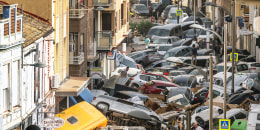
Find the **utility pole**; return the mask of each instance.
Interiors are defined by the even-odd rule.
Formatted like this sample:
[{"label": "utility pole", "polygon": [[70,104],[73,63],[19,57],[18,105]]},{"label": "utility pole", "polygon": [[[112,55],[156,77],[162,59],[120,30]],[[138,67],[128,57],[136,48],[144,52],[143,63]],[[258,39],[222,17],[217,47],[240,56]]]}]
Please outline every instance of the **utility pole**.
[{"label": "utility pole", "polygon": [[231,9],[232,21],[231,32],[232,36],[231,41],[232,39],[231,43],[232,41],[232,85],[231,92],[233,95],[234,91],[234,59],[235,61],[234,57],[235,49],[235,45],[236,39],[235,41],[236,35],[236,27],[235,22],[236,24],[235,19],[236,21],[235,16],[235,1],[233,0],[231,2],[232,7],[231,5]]},{"label": "utility pole", "polygon": [[[177,17],[177,24],[179,24],[179,14]],[[178,11],[179,9],[179,0],[178,1]],[[176,13],[176,15],[177,15],[177,14]]]},{"label": "utility pole", "polygon": [[[193,0],[194,5],[193,9],[194,13],[194,24],[196,24],[196,0]],[[196,38],[196,29],[194,27],[194,39],[198,40]]]},{"label": "utility pole", "polygon": [[226,77],[227,79],[227,22],[224,22],[224,36],[225,34],[224,39],[224,102],[223,106],[224,110],[224,119],[226,119],[226,99],[227,101],[226,96],[227,83],[226,79],[227,81]]},{"label": "utility pole", "polygon": [[209,97],[210,95],[209,100],[210,100],[209,103],[210,114],[209,125],[209,130],[213,130],[213,98],[212,100],[213,96],[213,62],[212,53],[210,53],[210,82],[209,95],[210,93]]},{"label": "utility pole", "polygon": [[[212,28],[214,32],[215,30],[215,7],[213,7],[212,10],[212,16],[213,28]],[[217,5],[216,4],[216,0],[212,0],[213,4]],[[213,33],[213,40],[215,39],[214,35],[215,36]]]}]

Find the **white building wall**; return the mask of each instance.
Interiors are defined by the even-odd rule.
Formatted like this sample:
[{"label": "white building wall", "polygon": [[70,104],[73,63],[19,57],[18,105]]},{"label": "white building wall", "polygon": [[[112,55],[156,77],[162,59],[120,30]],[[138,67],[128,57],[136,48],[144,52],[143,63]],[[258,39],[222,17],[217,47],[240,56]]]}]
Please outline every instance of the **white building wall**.
[{"label": "white building wall", "polygon": [[21,84],[21,80],[19,80],[21,72],[20,73],[21,67],[21,46],[19,45],[17,46],[0,52],[1,53],[0,66],[0,74],[1,72],[0,79],[2,85],[0,85],[0,89],[1,93],[0,98],[1,105],[0,112],[3,116],[3,128],[5,129],[10,127],[21,121],[21,105],[22,105],[20,100],[21,98],[21,94],[20,89],[22,85]]}]

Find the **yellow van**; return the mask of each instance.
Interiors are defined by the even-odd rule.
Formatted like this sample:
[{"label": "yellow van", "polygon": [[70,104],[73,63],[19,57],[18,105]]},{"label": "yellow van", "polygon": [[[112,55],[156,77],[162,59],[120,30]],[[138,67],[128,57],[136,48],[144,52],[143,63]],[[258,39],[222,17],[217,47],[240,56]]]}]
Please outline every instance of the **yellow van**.
[{"label": "yellow van", "polygon": [[57,117],[64,119],[65,123],[62,127],[57,128],[54,130],[94,130],[92,129],[103,127],[107,125],[107,118],[99,111],[93,106],[85,101],[83,101],[65,110],[60,113],[55,115]]}]

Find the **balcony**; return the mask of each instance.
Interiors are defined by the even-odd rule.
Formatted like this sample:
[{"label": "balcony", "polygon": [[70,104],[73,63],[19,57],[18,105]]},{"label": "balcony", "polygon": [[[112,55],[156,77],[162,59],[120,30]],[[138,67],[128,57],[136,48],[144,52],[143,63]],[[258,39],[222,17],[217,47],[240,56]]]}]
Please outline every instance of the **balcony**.
[{"label": "balcony", "polygon": [[69,64],[82,64],[84,61],[84,52],[79,52],[79,55],[77,56],[70,56],[69,59]]},{"label": "balcony", "polygon": [[69,14],[69,18],[82,18],[85,14],[86,10],[84,9],[70,9]]},{"label": "balcony", "polygon": [[95,35],[96,45],[97,43],[96,50],[99,51],[109,51],[111,49],[112,37],[112,32],[110,31],[96,31]]},{"label": "balcony", "polygon": [[95,7],[100,6],[105,7],[109,7],[114,3],[112,1],[114,0],[94,0],[94,6],[97,6]]}]

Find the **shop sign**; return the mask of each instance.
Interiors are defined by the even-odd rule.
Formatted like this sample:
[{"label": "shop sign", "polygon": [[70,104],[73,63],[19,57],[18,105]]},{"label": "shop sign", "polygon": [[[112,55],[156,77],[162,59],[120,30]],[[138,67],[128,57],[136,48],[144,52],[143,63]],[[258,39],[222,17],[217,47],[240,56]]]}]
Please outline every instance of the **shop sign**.
[{"label": "shop sign", "polygon": [[63,119],[59,117],[50,117],[48,118],[44,118],[41,123],[41,126],[47,128],[58,128],[64,125],[65,123],[64,119]]},{"label": "shop sign", "polygon": [[93,79],[102,79],[103,75],[102,71],[103,73],[103,71],[102,67],[91,67],[90,72],[90,77]]}]

